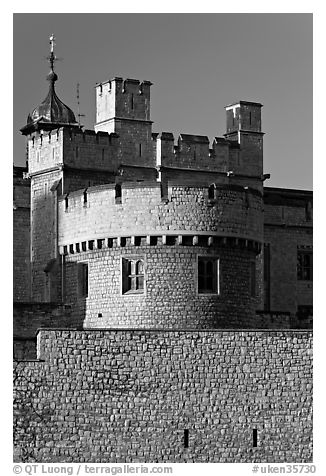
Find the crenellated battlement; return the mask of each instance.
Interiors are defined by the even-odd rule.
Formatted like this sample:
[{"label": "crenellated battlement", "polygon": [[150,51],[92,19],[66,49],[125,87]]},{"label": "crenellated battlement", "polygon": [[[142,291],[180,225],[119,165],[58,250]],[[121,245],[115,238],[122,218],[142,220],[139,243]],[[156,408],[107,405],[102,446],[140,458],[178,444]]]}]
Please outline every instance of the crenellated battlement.
[{"label": "crenellated battlement", "polygon": [[81,169],[90,168],[94,168],[106,170],[116,170],[121,156],[118,139],[116,134],[99,131],[89,130],[84,130],[76,128],[61,127],[61,128],[42,133],[35,133],[29,140],[28,148],[29,150],[29,173],[31,174],[52,168],[61,165],[76,167]]},{"label": "crenellated battlement", "polygon": [[209,235],[234,237],[262,242],[262,196],[257,190],[245,188],[240,186],[214,183],[210,187],[198,184],[168,182],[168,195],[163,197],[160,183],[149,181],[147,182],[130,182],[92,187],[67,194],[59,198],[59,245],[62,247],[73,243],[109,237],[170,234],[177,235],[195,235],[203,233]]},{"label": "crenellated battlement", "polygon": [[125,79],[118,77],[112,79],[96,85],[96,130],[104,130],[115,131],[119,126],[116,120],[129,120],[146,122],[150,122],[150,86],[153,84],[149,81],[141,81],[129,78]]},{"label": "crenellated battlement", "polygon": [[37,132],[32,135],[29,140],[31,147],[42,147],[49,143],[62,140],[62,138],[68,138],[70,141],[87,143],[91,144],[95,144],[114,145],[114,138],[117,138],[117,134],[113,133],[109,133],[104,131],[97,131],[89,129],[73,128],[65,127],[61,127],[50,131],[45,131]]},{"label": "crenellated battlement", "polygon": [[226,173],[229,169],[229,141],[223,138],[215,137],[211,145],[207,136],[184,134],[180,134],[176,142],[172,133],[166,132],[162,132],[152,139],[156,141],[156,158],[158,166],[187,168],[192,169],[205,169],[208,171]]}]

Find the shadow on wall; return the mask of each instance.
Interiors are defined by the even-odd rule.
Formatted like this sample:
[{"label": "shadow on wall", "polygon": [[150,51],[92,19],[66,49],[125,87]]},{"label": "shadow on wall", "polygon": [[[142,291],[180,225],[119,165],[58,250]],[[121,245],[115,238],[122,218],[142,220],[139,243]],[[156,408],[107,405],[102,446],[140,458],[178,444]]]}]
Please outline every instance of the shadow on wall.
[{"label": "shadow on wall", "polygon": [[83,329],[83,325],[86,305],[86,299],[79,301],[80,318],[72,317],[71,306],[63,303],[35,302],[15,302],[13,306],[14,315],[13,326],[13,338],[14,342],[13,355],[15,360],[32,360],[37,358],[37,352],[36,337],[38,329],[45,328],[66,328],[79,330]]}]

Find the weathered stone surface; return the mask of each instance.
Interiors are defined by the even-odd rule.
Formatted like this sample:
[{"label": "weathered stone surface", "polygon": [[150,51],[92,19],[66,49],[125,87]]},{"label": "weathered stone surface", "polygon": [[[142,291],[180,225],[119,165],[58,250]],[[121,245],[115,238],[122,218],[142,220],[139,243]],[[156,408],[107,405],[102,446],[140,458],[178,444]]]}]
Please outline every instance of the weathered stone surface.
[{"label": "weathered stone surface", "polygon": [[[312,461],[312,363],[311,359],[312,333],[308,331],[195,331],[102,330],[41,330],[38,335],[38,356],[40,361],[15,363],[16,390],[24,390],[24,402],[16,399],[15,412],[17,420],[30,424],[25,432],[18,425],[16,445],[21,447],[29,443],[35,461],[54,462],[62,461],[123,462],[304,462]],[[28,440],[33,425],[40,445],[36,447]],[[258,431],[258,448],[252,447],[252,432],[255,427]],[[184,429],[189,429],[189,449],[183,447]],[[39,417],[27,410],[26,401],[38,409]],[[244,360],[240,362],[240,349],[245,350],[242,354]],[[282,365],[289,358],[289,366]]]}]

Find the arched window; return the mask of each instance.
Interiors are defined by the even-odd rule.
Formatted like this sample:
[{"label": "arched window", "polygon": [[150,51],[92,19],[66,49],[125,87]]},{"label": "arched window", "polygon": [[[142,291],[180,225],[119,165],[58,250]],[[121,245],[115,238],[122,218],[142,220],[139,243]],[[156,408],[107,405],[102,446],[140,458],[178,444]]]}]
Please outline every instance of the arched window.
[{"label": "arched window", "polygon": [[127,258],[122,258],[122,294],[142,294],[144,291],[144,263],[143,259],[135,258],[131,259]]},{"label": "arched window", "polygon": [[198,257],[198,294],[219,294],[219,259],[215,257]]}]

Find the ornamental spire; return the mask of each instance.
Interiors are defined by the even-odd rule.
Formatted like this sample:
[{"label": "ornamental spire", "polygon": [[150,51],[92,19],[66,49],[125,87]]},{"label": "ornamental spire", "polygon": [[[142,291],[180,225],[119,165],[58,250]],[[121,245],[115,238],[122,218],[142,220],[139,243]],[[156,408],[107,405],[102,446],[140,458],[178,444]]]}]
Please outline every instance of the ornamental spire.
[{"label": "ornamental spire", "polygon": [[57,81],[58,77],[54,70],[54,63],[58,59],[54,53],[55,39],[54,33],[49,37],[50,53],[47,59],[50,64],[50,71],[47,76],[47,80],[50,82],[48,94],[41,104],[34,109],[28,116],[26,125],[20,130],[25,136],[37,130],[49,130],[66,125],[76,127],[78,124],[72,110],[61,101],[56,94],[55,89],[55,82]]},{"label": "ornamental spire", "polygon": [[50,49],[50,54],[48,58],[50,63],[51,69],[53,72],[54,64],[54,63],[56,60],[57,59],[54,53],[54,47],[56,38],[55,37],[53,33],[49,38],[50,41],[49,42],[51,46]]},{"label": "ornamental spire", "polygon": [[56,41],[56,39],[53,33],[49,38],[50,50],[50,54],[47,58],[50,64],[51,69],[48,75],[47,74],[47,79],[51,84],[53,88],[54,86],[55,81],[57,81],[58,77],[56,73],[54,71],[54,62],[58,60],[58,59],[54,53],[55,39]]}]

